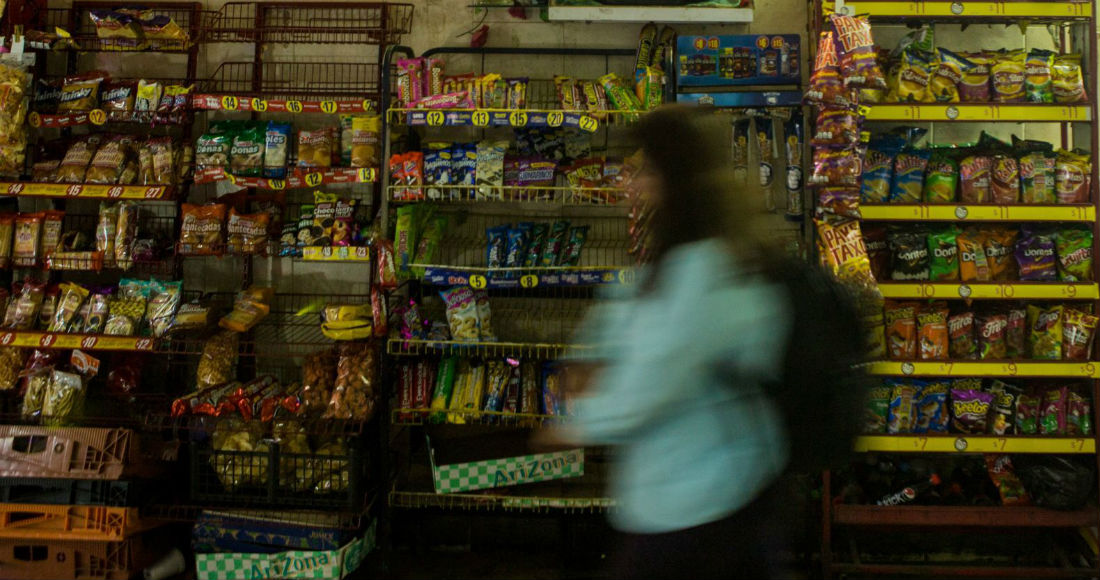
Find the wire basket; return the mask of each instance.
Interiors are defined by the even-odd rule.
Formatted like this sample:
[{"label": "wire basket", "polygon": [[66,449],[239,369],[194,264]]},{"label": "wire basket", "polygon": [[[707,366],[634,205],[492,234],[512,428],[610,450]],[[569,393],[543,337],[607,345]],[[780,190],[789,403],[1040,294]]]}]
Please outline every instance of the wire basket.
[{"label": "wire basket", "polygon": [[296,98],[313,99],[353,100],[359,102],[369,98],[377,99],[379,91],[379,68],[377,64],[364,62],[303,62],[263,61],[258,72],[253,61],[233,61],[220,64],[211,77],[199,85],[196,92],[207,93],[245,95],[272,100]]},{"label": "wire basket", "polygon": [[413,12],[412,4],[380,3],[293,2],[227,2],[218,12],[209,14],[203,24],[200,41],[207,43],[358,44],[376,45],[395,44],[410,31]]}]

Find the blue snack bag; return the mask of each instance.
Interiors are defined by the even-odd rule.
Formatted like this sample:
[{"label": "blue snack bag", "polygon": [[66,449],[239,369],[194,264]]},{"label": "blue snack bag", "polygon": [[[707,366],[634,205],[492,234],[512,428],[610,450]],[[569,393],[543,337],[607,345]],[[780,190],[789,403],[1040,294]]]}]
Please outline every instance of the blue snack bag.
[{"label": "blue snack bag", "polygon": [[[530,222],[519,223],[516,228],[511,228],[507,230],[507,245],[504,260],[504,268],[523,268],[531,232],[534,224]],[[504,273],[504,277],[509,279],[517,277],[517,272],[513,271]]]},{"label": "blue snack bag", "polygon": [[541,395],[542,395],[539,407],[540,413],[544,415],[553,415],[557,416],[564,415],[564,404],[562,399],[561,376],[560,367],[554,363],[546,362],[542,368]]},{"label": "blue snack bag", "polygon": [[923,190],[924,176],[927,165],[931,155],[931,151],[926,149],[911,149],[900,152],[895,159],[893,181],[889,201],[893,203],[921,203]]},{"label": "blue snack bag", "polygon": [[860,198],[862,203],[884,203],[889,200],[894,173],[894,159],[901,151],[903,144],[900,138],[893,136],[885,136],[871,141],[865,154],[861,182]]},{"label": "blue snack bag", "polygon": [[486,229],[487,239],[487,267],[492,269],[504,267],[508,244],[508,231],[511,225],[503,225]]},{"label": "blue snack bag", "polygon": [[267,124],[265,135],[265,149],[263,155],[263,177],[271,179],[285,179],[287,172],[289,140],[292,126],[288,123],[280,123],[272,121]]},{"label": "blue snack bag", "polygon": [[427,186],[427,199],[432,200],[449,199],[452,192],[448,187],[431,187],[432,185],[447,186],[452,185],[452,161],[453,151],[450,143],[432,143],[424,152],[424,179]]},{"label": "blue snack bag", "polygon": [[947,431],[950,417],[947,407],[948,383],[943,381],[932,381],[923,384],[915,401],[917,420],[913,430],[914,433],[938,433]]}]

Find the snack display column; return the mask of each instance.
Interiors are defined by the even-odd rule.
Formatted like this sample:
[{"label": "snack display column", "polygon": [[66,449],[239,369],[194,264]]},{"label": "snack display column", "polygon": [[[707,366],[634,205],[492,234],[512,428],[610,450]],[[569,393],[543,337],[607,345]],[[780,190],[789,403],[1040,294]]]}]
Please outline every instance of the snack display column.
[{"label": "snack display column", "polygon": [[[807,96],[817,107],[811,184],[816,184],[817,226],[823,261],[862,287],[876,359],[869,371],[884,378],[867,403],[867,433],[855,445],[860,458],[850,469],[824,474],[822,559],[826,577],[842,574],[1070,577],[1095,575],[1100,568],[1095,550],[1074,531],[1098,525],[1095,496],[1098,365],[1094,340],[1098,302],[1095,226],[1097,201],[1095,103],[1096,60],[1094,2],[926,2],[918,4],[891,2],[830,2],[815,12],[821,40]],[[993,563],[915,563],[896,555],[881,532],[898,528],[966,539],[967,529],[1013,531],[1032,544],[1006,540]],[[1009,49],[965,52],[949,50],[983,24],[1022,24],[999,38]],[[892,59],[872,48],[875,41],[901,37]],[[1050,24],[1051,38],[1031,28],[1023,30],[1024,21]],[[890,28],[891,23],[907,23],[909,30]]]},{"label": "snack display column", "polygon": [[415,59],[407,49],[395,49],[387,70],[399,96],[387,110],[390,132],[383,194],[393,246],[377,253],[379,282],[391,288],[388,354],[392,388],[384,394],[395,461],[388,469],[390,522],[418,510],[568,514],[603,512],[612,506],[603,495],[603,455],[600,450],[579,449],[547,454],[532,453],[525,444],[533,429],[565,419],[568,411],[561,397],[561,368],[552,361],[576,348],[572,336],[599,286],[632,282],[625,186],[632,163],[618,144],[621,126],[640,115],[643,108],[622,80],[632,74],[635,51],[606,49],[444,49],[434,49]]}]

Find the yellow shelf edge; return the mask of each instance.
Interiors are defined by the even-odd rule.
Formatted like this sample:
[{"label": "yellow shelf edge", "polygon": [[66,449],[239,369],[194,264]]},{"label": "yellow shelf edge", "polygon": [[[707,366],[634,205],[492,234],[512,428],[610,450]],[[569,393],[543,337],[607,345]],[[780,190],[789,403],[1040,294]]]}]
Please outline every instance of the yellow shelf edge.
[{"label": "yellow shelf edge", "polygon": [[941,17],[959,19],[988,19],[993,18],[1011,20],[1017,18],[1063,18],[1076,19],[1087,18],[1092,15],[1091,3],[1081,2],[958,2],[950,1],[926,1],[894,2],[858,1],[845,3],[854,14],[867,14],[873,17],[924,17]]},{"label": "yellow shelf edge", "polygon": [[906,104],[888,103],[888,104],[871,105],[864,118],[869,121],[927,121],[962,122],[1085,122],[1090,120],[1091,112],[1088,104],[1003,104],[989,103],[967,104]]},{"label": "yellow shelf edge", "polygon": [[871,364],[868,370],[870,375],[908,377],[1027,377],[1066,378],[1100,378],[1100,363],[1090,362],[1056,361],[1047,362],[1043,361],[879,361]]},{"label": "yellow shelf edge", "polygon": [[1096,283],[1029,283],[1025,282],[983,283],[963,283],[953,282],[941,283],[881,282],[878,287],[885,298],[902,299],[996,299],[1015,300],[1020,299],[1091,300],[1100,299],[1100,286]]},{"label": "yellow shelf edge", "polygon": [[1090,206],[974,205],[962,204],[877,204],[875,205],[862,205],[860,211],[863,220],[945,221],[968,222],[991,222],[1044,221],[1075,222],[1096,222],[1096,207]]},{"label": "yellow shelf edge", "polygon": [[1096,442],[1094,436],[1072,437],[1044,437],[950,434],[917,434],[913,435],[865,435],[857,438],[854,445],[855,452],[945,453],[1036,453],[1094,454],[1096,450]]}]

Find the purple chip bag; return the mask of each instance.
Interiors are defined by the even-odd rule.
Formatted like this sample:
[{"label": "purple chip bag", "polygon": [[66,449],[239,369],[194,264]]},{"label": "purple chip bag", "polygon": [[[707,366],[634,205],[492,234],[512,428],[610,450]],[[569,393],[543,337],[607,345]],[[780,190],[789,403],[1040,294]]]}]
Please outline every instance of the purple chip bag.
[{"label": "purple chip bag", "polygon": [[959,433],[982,434],[986,433],[989,412],[994,398],[993,394],[974,389],[951,389],[951,411],[952,419],[951,423],[954,431]]},{"label": "purple chip bag", "polygon": [[1066,435],[1067,427],[1067,411],[1068,387],[1064,387],[1049,389],[1044,393],[1039,412],[1038,430],[1041,435]]},{"label": "purple chip bag", "polygon": [[1055,243],[1051,236],[1023,229],[1021,239],[1016,243],[1015,255],[1019,268],[1019,279],[1025,281],[1056,281],[1058,277]]}]

